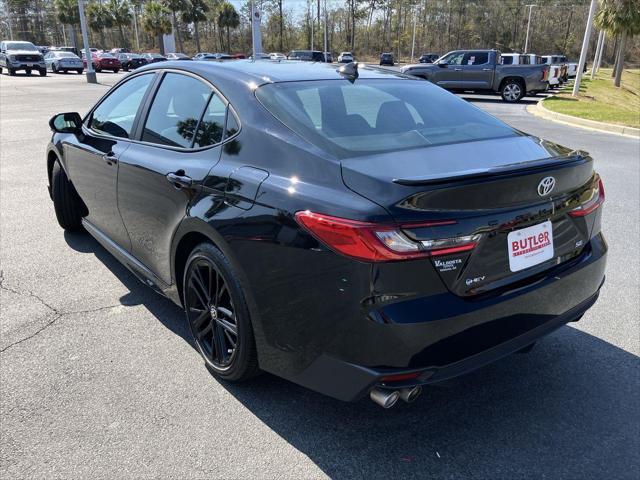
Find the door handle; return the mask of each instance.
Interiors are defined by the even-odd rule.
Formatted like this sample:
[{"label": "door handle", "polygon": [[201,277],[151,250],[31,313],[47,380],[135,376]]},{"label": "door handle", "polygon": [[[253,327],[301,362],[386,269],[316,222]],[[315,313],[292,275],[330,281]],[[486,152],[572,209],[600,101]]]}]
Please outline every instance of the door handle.
[{"label": "door handle", "polygon": [[187,188],[192,187],[193,181],[191,177],[184,175],[184,171],[180,170],[180,171],[169,173],[165,176],[167,180],[174,185],[174,187],[179,189],[184,187]]},{"label": "door handle", "polygon": [[460,68],[454,68],[454,71],[462,71],[462,69]]},{"label": "door handle", "polygon": [[117,164],[118,160],[118,159],[113,152],[105,153],[102,157],[105,162],[109,165]]},{"label": "door handle", "polygon": [[492,71],[492,69],[490,68],[483,68],[482,71]]}]

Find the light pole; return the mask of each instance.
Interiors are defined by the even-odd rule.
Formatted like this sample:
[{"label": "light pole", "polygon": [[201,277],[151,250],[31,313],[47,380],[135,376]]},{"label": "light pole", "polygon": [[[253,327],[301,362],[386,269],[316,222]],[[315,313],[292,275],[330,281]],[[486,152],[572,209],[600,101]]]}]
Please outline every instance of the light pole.
[{"label": "light pole", "polygon": [[597,62],[600,54],[600,50],[601,50],[603,46],[604,34],[604,30],[600,30],[596,46],[596,50],[594,55],[594,59],[591,72],[591,79],[592,81],[595,77],[597,66]]},{"label": "light pole", "polygon": [[529,37],[530,27],[532,12],[532,8],[538,6],[534,4],[524,5],[529,8],[528,20],[525,43],[523,54],[528,52],[528,47]]},{"label": "light pole", "polygon": [[576,97],[578,94],[588,51],[589,41],[592,29],[593,19],[597,4],[597,0],[591,0],[591,2],[581,51],[576,78],[573,88],[572,96]]},{"label": "light pole", "polygon": [[414,61],[415,40],[416,29],[417,13],[416,11],[413,17],[413,29],[412,38],[411,59],[411,63],[415,62]]},{"label": "light pole", "polygon": [[79,16],[81,29],[86,60],[87,64],[86,77],[88,83],[97,83],[96,73],[93,68],[92,59],[89,43],[87,29],[86,20],[84,12],[84,0],[78,0],[79,12]]}]

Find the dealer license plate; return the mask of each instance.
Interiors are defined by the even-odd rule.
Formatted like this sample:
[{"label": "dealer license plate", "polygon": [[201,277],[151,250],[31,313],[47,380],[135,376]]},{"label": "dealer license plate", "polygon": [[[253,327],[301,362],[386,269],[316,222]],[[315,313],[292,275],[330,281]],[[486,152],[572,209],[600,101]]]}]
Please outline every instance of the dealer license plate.
[{"label": "dealer license plate", "polygon": [[508,246],[509,264],[511,272],[515,272],[540,264],[554,257],[552,223],[548,221],[530,227],[514,231],[508,234]]}]

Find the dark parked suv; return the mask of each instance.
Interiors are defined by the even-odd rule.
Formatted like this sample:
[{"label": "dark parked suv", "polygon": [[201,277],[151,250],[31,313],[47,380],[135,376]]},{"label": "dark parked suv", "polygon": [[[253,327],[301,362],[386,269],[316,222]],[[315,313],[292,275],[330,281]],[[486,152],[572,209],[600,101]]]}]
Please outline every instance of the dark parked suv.
[{"label": "dark parked suv", "polygon": [[[522,133],[429,82],[377,68],[342,68],[324,64],[238,61],[222,63],[176,61],[144,66],[120,81],[81,119],[77,113],[58,114],[49,121],[54,133],[46,155],[50,192],[60,226],[69,230],[86,230],[147,285],[184,307],[196,347],[210,371],[222,379],[239,382],[264,370],[345,401],[367,396],[386,408],[398,400],[413,401],[424,385],[460,375],[516,351],[527,351],[539,338],[580,317],[595,303],[603,283],[607,246],[600,229],[604,188],[588,154]],[[523,371],[523,375],[544,375],[549,373]]]},{"label": "dark parked suv", "polygon": [[395,65],[395,61],[392,53],[383,53],[380,55],[379,64],[381,66],[386,65],[393,66]]},{"label": "dark parked suv", "polygon": [[10,76],[14,76],[17,71],[22,70],[29,76],[33,70],[38,71],[41,76],[46,76],[47,72],[46,66],[43,55],[33,43],[24,41],[2,41],[0,44],[0,73],[6,68]]}]

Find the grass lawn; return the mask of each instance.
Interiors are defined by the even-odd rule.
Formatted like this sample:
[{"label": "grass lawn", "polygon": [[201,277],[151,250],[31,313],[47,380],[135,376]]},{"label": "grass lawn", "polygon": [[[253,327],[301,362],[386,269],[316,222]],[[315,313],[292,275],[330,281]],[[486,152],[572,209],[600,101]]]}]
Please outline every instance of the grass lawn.
[{"label": "grass lawn", "polygon": [[640,69],[624,69],[622,77],[621,88],[615,88],[611,76],[611,69],[600,69],[594,80],[590,81],[590,72],[584,75],[582,80],[579,94],[577,98],[572,97],[572,84],[564,87],[559,94],[552,98],[544,100],[544,105],[547,109],[560,113],[592,120],[640,128]]}]

